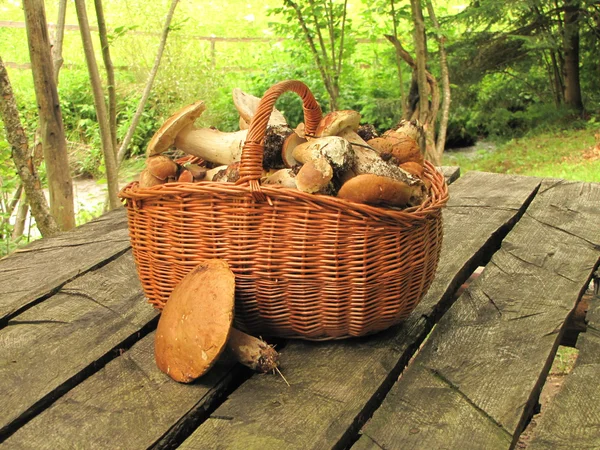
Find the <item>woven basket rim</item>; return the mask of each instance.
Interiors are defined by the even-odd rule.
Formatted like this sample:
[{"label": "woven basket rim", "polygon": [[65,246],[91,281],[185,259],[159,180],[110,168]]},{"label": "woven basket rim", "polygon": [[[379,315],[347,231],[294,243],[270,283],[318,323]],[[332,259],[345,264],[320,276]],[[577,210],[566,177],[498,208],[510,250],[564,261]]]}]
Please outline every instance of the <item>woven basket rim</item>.
[{"label": "woven basket rim", "polygon": [[[284,199],[314,204],[315,209],[326,208],[342,209],[347,212],[362,217],[366,215],[374,218],[391,220],[410,223],[426,220],[430,215],[443,207],[448,199],[447,185],[444,176],[430,162],[425,161],[425,173],[432,183],[429,195],[422,204],[404,209],[397,209],[368,205],[354,202],[327,195],[305,193],[296,189],[273,185],[261,185],[261,190],[267,196],[267,200],[271,205],[273,200]],[[245,184],[237,185],[233,183],[205,181],[190,183],[173,182],[147,188],[140,188],[136,180],[126,185],[119,193],[119,197],[126,202],[134,202],[134,207],[144,201],[155,200],[172,196],[192,196],[196,194],[212,195],[217,194],[232,195],[236,197],[249,196],[252,192],[251,185]]]}]

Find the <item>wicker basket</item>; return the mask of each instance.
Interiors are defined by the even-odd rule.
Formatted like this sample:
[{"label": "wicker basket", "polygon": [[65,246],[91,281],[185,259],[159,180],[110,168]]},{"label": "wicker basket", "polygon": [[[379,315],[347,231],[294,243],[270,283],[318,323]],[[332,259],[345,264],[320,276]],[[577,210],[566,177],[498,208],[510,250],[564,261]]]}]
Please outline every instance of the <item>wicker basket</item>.
[{"label": "wicker basket", "polygon": [[276,84],[267,91],[250,126],[241,161],[241,179],[236,183],[170,183],[150,188],[141,188],[133,181],[119,193],[126,202],[131,242],[139,276],[147,298],[157,308],[162,308],[177,283],[204,258],[221,258],[227,261],[236,277],[236,326],[252,334],[314,340],[337,339],[374,333],[396,324],[410,314],[430,286],[438,263],[442,237],[441,209],[447,199],[447,187],[443,176],[430,164],[426,162],[425,173],[432,185],[428,199],[421,206],[400,210],[358,204],[329,196],[310,194],[283,187],[260,185],[263,150],[262,142],[270,114],[278,97],[286,91],[293,91],[303,99],[307,135],[314,131],[321,118],[321,110],[308,88],[300,82],[291,80]]}]

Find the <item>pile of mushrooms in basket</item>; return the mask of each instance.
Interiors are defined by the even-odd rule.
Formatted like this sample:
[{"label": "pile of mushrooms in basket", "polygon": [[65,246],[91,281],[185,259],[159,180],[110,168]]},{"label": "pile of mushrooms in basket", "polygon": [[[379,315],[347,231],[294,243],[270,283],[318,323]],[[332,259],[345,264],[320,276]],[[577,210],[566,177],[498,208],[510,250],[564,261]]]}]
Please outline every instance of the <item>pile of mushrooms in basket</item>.
[{"label": "pile of mushrooms in basket", "polygon": [[[402,121],[395,127],[379,136],[373,126],[360,124],[360,114],[352,110],[330,112],[323,117],[313,136],[305,135],[303,123],[292,129],[278,110],[274,109],[270,117],[264,142],[262,185],[278,185],[316,195],[336,196],[347,201],[398,209],[420,205],[427,197],[431,183],[424,177],[423,154],[424,133],[417,121]],[[161,315],[155,340],[155,355],[158,367],[178,382],[191,382],[207,371],[226,348],[242,362],[256,370],[264,372],[277,370],[278,353],[263,341],[232,328],[235,279],[226,262],[221,260],[207,260],[190,272],[173,291]],[[139,178],[139,188],[148,188],[169,182],[191,183],[202,181],[233,183],[238,180],[241,155],[249,126],[258,107],[260,99],[234,88],[233,102],[240,115],[240,131],[223,132],[213,128],[196,128],[193,123],[207,108],[202,100],[181,109],[171,116],[156,133],[149,144],[147,163]],[[188,155],[175,161],[162,153],[174,147]]]}]

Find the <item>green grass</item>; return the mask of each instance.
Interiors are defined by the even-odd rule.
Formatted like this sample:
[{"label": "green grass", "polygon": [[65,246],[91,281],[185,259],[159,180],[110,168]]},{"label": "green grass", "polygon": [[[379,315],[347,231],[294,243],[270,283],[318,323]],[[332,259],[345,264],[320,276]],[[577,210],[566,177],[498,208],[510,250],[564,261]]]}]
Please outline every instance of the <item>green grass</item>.
[{"label": "green grass", "polygon": [[594,135],[598,130],[585,129],[548,132],[516,139],[500,145],[494,151],[480,150],[474,155],[466,155],[459,152],[445,152],[443,165],[459,165],[463,174],[471,170],[544,177],[551,177],[590,182],[600,182],[600,142],[596,148]]},{"label": "green grass", "polygon": [[575,348],[563,346],[559,346],[554,360],[550,371],[550,375],[568,375],[572,371],[579,353],[579,350]]}]

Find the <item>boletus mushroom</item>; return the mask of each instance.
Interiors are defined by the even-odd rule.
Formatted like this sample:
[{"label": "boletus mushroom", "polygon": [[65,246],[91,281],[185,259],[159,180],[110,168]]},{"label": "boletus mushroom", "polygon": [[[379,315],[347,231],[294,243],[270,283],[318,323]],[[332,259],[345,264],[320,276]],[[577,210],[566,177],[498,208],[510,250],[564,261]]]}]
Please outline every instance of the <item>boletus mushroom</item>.
[{"label": "boletus mushroom", "polygon": [[[416,186],[420,190],[423,186],[423,182],[396,165],[392,164],[385,160],[366,142],[355,132],[359,128],[360,116],[359,112],[347,110],[349,111],[334,111],[327,114],[323,117],[317,129],[316,136],[318,137],[336,135],[344,138],[351,143],[355,155],[351,170],[352,175],[372,174],[388,178],[405,183],[409,186]],[[342,178],[350,178],[348,177],[342,176]]]},{"label": "boletus mushroom", "polygon": [[[234,315],[235,277],[225,260],[211,259],[202,262],[183,278],[176,286],[165,305],[158,323],[155,339],[155,357],[158,368],[176,381],[189,383],[206,373],[214,364],[227,345],[232,332],[232,323]],[[230,344],[232,353],[237,356],[239,361],[252,366],[255,370],[268,371],[277,367],[278,354],[270,345],[237,330]]]},{"label": "boletus mushroom", "polygon": [[408,185],[407,183],[382,176],[371,174],[361,174],[350,179],[342,185],[337,195],[340,198],[359,203],[374,205],[379,205],[381,204],[400,207],[415,206],[421,204],[424,199],[425,193],[425,189],[423,184],[417,185]]},{"label": "boletus mushroom", "polygon": [[146,168],[140,173],[139,182],[139,186],[143,188],[150,187],[176,180],[178,176],[179,168],[178,164],[167,157],[162,155],[153,155],[155,156],[148,157],[146,161]]}]

